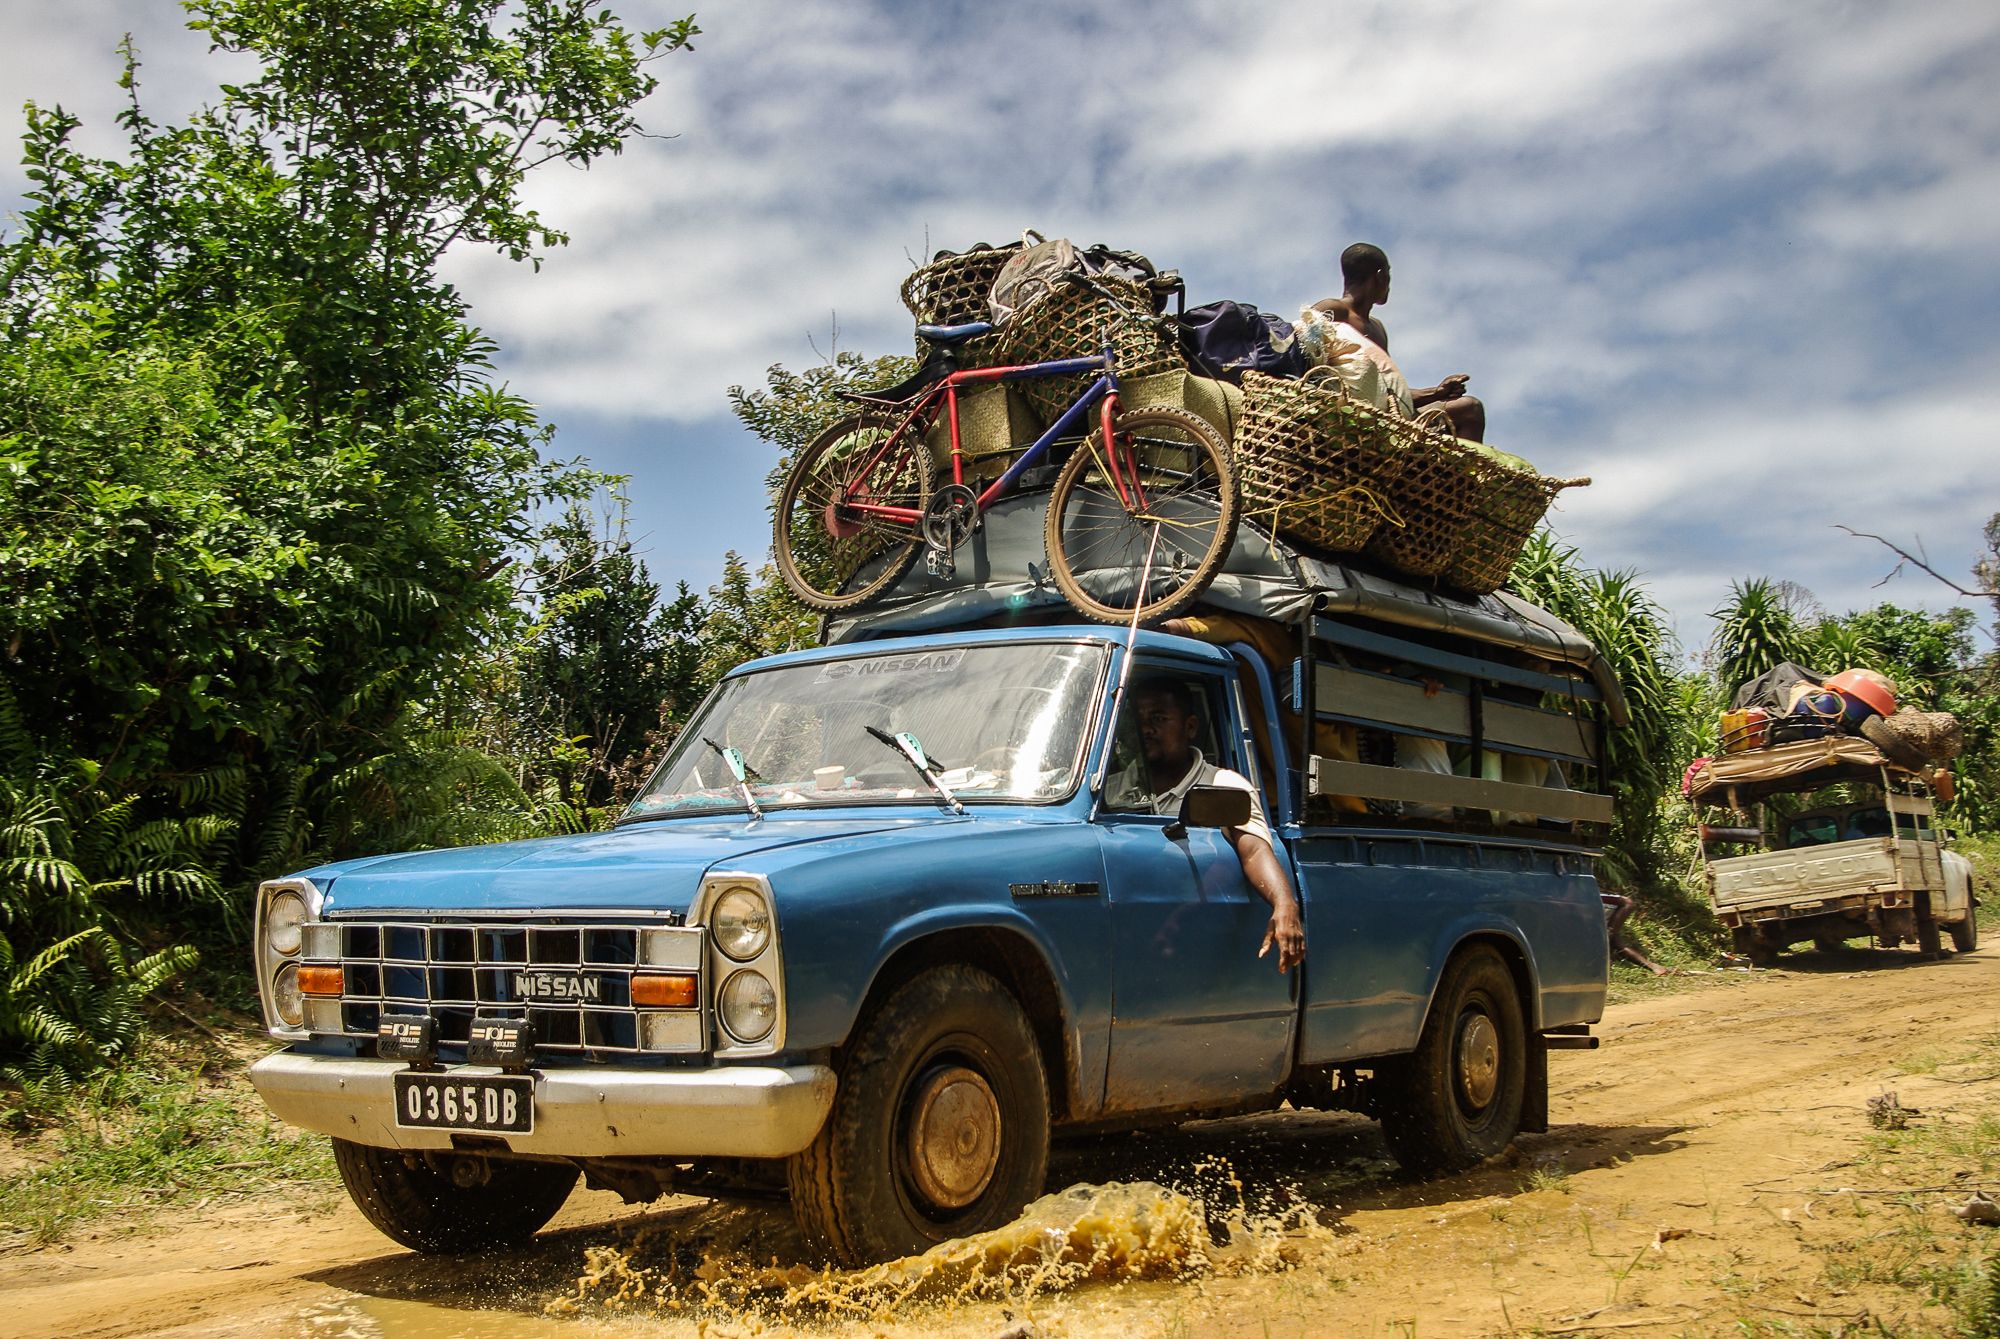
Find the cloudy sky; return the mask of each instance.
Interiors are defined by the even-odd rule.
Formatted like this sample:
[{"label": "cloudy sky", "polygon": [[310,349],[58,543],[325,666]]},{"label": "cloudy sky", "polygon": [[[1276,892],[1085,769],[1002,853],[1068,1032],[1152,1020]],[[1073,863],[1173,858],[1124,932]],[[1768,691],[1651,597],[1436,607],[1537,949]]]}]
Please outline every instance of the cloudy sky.
[{"label": "cloudy sky", "polygon": [[[1339,290],[1337,252],[1356,238],[1383,244],[1395,262],[1394,300],[1382,310],[1403,367],[1419,385],[1462,370],[1489,406],[1490,439],[1558,475],[1593,475],[1551,518],[1591,565],[1639,569],[1694,649],[1733,579],[1760,574],[1799,582],[1835,611],[1882,599],[1942,608],[1949,594],[1921,576],[1873,589],[1894,559],[1834,528],[1840,522],[1922,545],[1939,568],[1962,577],[2000,500],[2000,95],[2000,6],[1970,3],[1744,5],[1738,0],[1460,3],[817,3],[735,0],[699,10],[696,49],[665,60],[642,119],[658,134],[586,173],[556,168],[531,184],[532,202],[575,239],[537,273],[484,255],[455,255],[450,268],[504,352],[504,374],[560,428],[558,447],[631,475],[631,530],[658,578],[707,585],[728,548],[756,557],[768,544],[760,482],[774,454],[734,425],[724,393],[778,363],[804,367],[831,348],[907,352],[910,323],[896,290],[913,263],[934,250],[1040,231],[1140,250],[1188,277],[1191,304],[1230,297],[1284,313]],[[21,101],[61,102],[104,130],[116,105],[116,38],[135,33],[156,118],[197,106],[228,73],[164,0],[70,0],[0,6],[0,130],[17,135]],[[685,7],[628,0],[617,8],[636,27],[654,26]],[[9,154],[0,192],[11,212],[22,182]]]}]

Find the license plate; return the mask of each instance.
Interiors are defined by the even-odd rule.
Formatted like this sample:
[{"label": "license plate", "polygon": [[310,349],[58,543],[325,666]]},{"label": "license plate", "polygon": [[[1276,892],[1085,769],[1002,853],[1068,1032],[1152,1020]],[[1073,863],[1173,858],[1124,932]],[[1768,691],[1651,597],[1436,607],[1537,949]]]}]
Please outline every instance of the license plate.
[{"label": "license plate", "polygon": [[506,1134],[528,1134],[533,1132],[532,1078],[525,1076],[464,1076],[405,1072],[394,1075],[398,1126],[409,1128],[430,1128]]}]

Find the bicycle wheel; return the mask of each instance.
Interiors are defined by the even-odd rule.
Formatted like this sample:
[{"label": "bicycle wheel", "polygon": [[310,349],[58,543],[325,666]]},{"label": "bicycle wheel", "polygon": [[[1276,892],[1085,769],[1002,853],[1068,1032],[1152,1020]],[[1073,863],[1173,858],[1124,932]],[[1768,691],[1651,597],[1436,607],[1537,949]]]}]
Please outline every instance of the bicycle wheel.
[{"label": "bicycle wheel", "polygon": [[1174,615],[1193,601],[1220,570],[1235,537],[1238,521],[1238,494],[1226,447],[1207,423],[1189,411],[1152,407],[1121,414],[1113,425],[1126,494],[1123,498],[1108,468],[1101,429],[1070,457],[1053,488],[1045,525],[1046,552],[1056,585],[1072,605],[1088,617],[1103,622],[1153,621]]},{"label": "bicycle wheel", "polygon": [[774,543],[778,568],[790,590],[809,607],[830,613],[859,607],[894,584],[909,570],[922,544],[916,524],[866,514],[856,506],[869,503],[921,510],[932,491],[933,467],[928,447],[914,431],[895,441],[896,423],[881,415],[860,412],[835,422],[800,452],[781,491],[774,522]]}]

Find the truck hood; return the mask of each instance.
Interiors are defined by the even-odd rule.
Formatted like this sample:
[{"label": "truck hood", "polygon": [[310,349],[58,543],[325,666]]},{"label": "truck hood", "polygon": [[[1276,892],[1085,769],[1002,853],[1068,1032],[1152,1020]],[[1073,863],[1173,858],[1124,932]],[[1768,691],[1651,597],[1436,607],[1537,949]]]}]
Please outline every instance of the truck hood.
[{"label": "truck hood", "polygon": [[319,867],[304,874],[326,893],[325,913],[477,911],[483,912],[592,910],[687,912],[702,876],[711,867],[755,868],[773,853],[857,838],[880,832],[965,823],[965,819],[907,811],[889,815],[878,813],[841,817],[775,817],[759,822],[676,819],[634,824],[607,832],[368,858]]}]

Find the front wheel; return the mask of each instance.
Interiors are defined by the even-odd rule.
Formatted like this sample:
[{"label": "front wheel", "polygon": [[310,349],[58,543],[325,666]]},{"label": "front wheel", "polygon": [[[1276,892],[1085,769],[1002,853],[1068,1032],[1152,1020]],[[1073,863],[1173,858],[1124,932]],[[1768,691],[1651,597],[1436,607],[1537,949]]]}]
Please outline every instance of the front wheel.
[{"label": "front wheel", "polygon": [[1384,1136],[1398,1162],[1407,1170],[1424,1177],[1463,1170],[1505,1150],[1518,1132],[1525,1102],[1528,1050],[1522,1007],[1513,975],[1494,948],[1477,945],[1456,958],[1448,968],[1414,1052],[1389,1069],[1380,1115]]},{"label": "front wheel", "polygon": [[943,1241],[1005,1225],[1043,1188],[1050,1138],[1049,1090],[1033,1028],[1013,996],[992,976],[968,965],[932,967],[895,990],[862,1024],[843,1061],[833,1109],[813,1144],[787,1164],[795,1217],[814,1247],[850,1267],[919,1253]]},{"label": "front wheel", "polygon": [[466,1253],[525,1242],[558,1212],[577,1180],[578,1168],[567,1164],[509,1161],[446,1153],[421,1153],[379,1148],[337,1139],[332,1140],[336,1166],[349,1195],[366,1218],[393,1241],[424,1254]]},{"label": "front wheel", "polygon": [[804,604],[826,613],[860,607],[900,580],[913,564],[920,547],[917,523],[881,515],[874,508],[891,507],[920,513],[930,497],[934,472],[929,450],[915,429],[898,434],[896,422],[881,414],[863,412],[839,419],[798,453],[780,494],[774,517],[774,547],[778,569],[789,588]]},{"label": "front wheel", "polygon": [[1154,621],[1174,615],[1193,602],[1221,569],[1238,529],[1238,492],[1227,449],[1206,421],[1182,409],[1150,408],[1120,414],[1113,423],[1113,441],[1107,449],[1101,430],[1091,435],[1064,466],[1051,495],[1044,533],[1051,574],[1065,598],[1084,615],[1101,622]]}]

